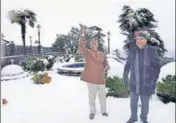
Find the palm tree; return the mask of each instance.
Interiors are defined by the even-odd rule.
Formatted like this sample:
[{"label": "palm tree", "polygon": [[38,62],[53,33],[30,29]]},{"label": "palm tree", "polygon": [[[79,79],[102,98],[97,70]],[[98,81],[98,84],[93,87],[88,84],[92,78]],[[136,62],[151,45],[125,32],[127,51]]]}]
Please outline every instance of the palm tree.
[{"label": "palm tree", "polygon": [[159,56],[162,56],[162,58],[167,50],[165,47],[164,42],[156,31],[158,21],[156,20],[154,14],[149,10],[145,8],[140,8],[135,11],[129,6],[125,5],[124,7],[123,5],[122,13],[119,17],[119,20],[116,22],[120,23],[120,26],[119,26],[122,32],[122,34],[126,36],[126,40],[124,40],[125,46],[124,44],[124,49],[128,55],[128,53],[129,49],[135,46],[136,46],[136,42],[134,34],[135,31],[142,29],[146,30],[149,32],[149,36],[150,35],[147,43],[150,45],[154,46],[157,49]]},{"label": "palm tree", "polygon": [[28,22],[30,27],[34,28],[35,22],[37,21],[36,18],[36,14],[33,12],[29,10],[25,9],[26,10],[12,10],[8,12],[9,17],[9,21],[10,20],[12,24],[16,23],[20,25],[21,27],[21,32],[23,44],[23,54],[26,55],[26,50],[25,48],[26,44],[25,40],[26,30],[26,23]]}]

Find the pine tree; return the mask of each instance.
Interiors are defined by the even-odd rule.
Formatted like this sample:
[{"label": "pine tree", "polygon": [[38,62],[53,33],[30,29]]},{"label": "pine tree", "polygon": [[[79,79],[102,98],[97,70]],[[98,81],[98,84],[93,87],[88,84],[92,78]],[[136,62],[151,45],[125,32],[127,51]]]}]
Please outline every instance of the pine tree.
[{"label": "pine tree", "polygon": [[53,45],[53,47],[55,47],[62,57],[66,52],[66,45],[67,47],[66,43],[68,39],[68,36],[66,35],[59,35]]},{"label": "pine tree", "polygon": [[79,28],[76,27],[72,27],[69,33],[68,34],[68,39],[69,37],[68,41],[68,45],[66,49],[67,49],[69,54],[74,54],[72,55],[79,54],[79,41],[78,43],[80,35],[80,31]]},{"label": "pine tree", "polygon": [[98,48],[100,51],[105,52],[104,43],[105,42],[103,38],[106,36],[106,35],[101,32],[104,30],[97,26],[90,26],[92,27],[87,27],[86,34],[86,47],[89,48],[90,48],[90,42],[93,38],[94,39],[98,40],[99,47]]},{"label": "pine tree", "polygon": [[[126,36],[127,37],[125,41],[124,42],[124,49],[128,54],[129,49],[135,46],[136,46],[136,41],[134,35],[134,31],[135,31],[139,29],[147,29],[150,35],[150,36],[147,43],[152,46],[156,47],[158,51],[159,55],[159,56],[163,56],[166,51],[167,51],[164,46],[164,42],[163,41],[159,35],[154,29],[157,28],[157,20],[155,20],[153,13],[149,11],[149,10],[145,8],[141,8],[135,11],[131,8],[130,7],[125,5],[122,10],[122,14],[119,16],[119,20],[116,22],[120,23],[120,28],[122,32],[122,34]],[[132,19],[130,19],[129,15],[131,14],[132,15]]]},{"label": "pine tree", "polygon": [[[53,45],[53,47],[57,49],[58,52],[60,52],[60,54],[62,57],[64,53],[65,55],[65,53],[73,55],[80,54],[79,49],[79,43],[80,33],[81,33],[79,28],[75,27],[72,27],[70,31],[69,31],[67,35],[57,35],[57,38]],[[98,39],[99,46],[99,50],[103,52],[105,51],[104,44],[104,39],[102,39],[106,36],[102,33],[102,29],[96,26],[88,27],[86,25],[85,43],[85,47],[89,49],[90,49],[90,41],[93,39]]]}]

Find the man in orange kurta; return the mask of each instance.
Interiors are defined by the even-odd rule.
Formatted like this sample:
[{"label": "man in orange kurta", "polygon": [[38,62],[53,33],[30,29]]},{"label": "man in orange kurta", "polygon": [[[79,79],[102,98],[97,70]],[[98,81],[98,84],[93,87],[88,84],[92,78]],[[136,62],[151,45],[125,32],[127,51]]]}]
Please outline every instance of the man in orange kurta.
[{"label": "man in orange kurta", "polygon": [[85,27],[84,25],[80,25],[81,27],[81,34],[79,44],[80,51],[84,57],[86,62],[84,70],[81,77],[81,80],[87,82],[89,93],[89,97],[90,113],[89,117],[90,119],[94,119],[96,111],[95,101],[97,92],[99,97],[101,108],[101,112],[103,116],[108,116],[106,108],[106,95],[105,76],[105,72],[109,70],[109,67],[108,62],[104,53],[100,52],[98,49],[98,41],[96,40],[92,40],[90,44],[91,49],[86,49],[84,45],[85,45]]}]

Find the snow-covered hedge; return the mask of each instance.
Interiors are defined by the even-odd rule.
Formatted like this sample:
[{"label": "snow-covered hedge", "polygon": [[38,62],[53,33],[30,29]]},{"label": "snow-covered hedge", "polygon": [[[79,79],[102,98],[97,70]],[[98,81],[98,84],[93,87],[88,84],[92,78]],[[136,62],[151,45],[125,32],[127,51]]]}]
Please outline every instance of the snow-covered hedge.
[{"label": "snow-covered hedge", "polygon": [[10,65],[8,65],[4,67],[1,71],[1,81],[15,80],[18,79],[24,78],[30,75],[29,74],[29,73],[24,71],[22,67],[18,65],[12,64]]},{"label": "snow-covered hedge", "polygon": [[123,81],[122,79],[116,76],[112,77],[107,77],[107,74],[106,77],[106,86],[108,93],[107,91],[107,96],[111,96],[119,98],[127,98],[129,95],[128,88],[124,86]]},{"label": "snow-covered hedge", "polygon": [[84,57],[82,55],[78,54],[74,56],[75,61],[78,62],[84,62]]},{"label": "snow-covered hedge", "polygon": [[44,71],[46,68],[48,70],[52,68],[54,64],[54,57],[48,56],[49,57],[39,58],[29,58],[25,61],[24,61],[20,64],[23,66],[24,70],[29,71],[36,72],[40,71]]},{"label": "snow-covered hedge", "polygon": [[167,103],[171,101],[174,102],[176,102],[176,87],[175,89],[176,83],[176,75],[167,75],[166,77],[162,79],[162,82],[158,82],[157,85],[157,94],[162,102]]},{"label": "snow-covered hedge", "polygon": [[46,64],[45,65],[47,70],[50,70],[53,66],[55,61],[54,56],[48,56],[46,59],[48,63]]},{"label": "snow-covered hedge", "polygon": [[19,75],[24,73],[24,71],[21,66],[13,64],[9,65],[8,65],[4,67],[1,71],[1,76],[14,76]]}]

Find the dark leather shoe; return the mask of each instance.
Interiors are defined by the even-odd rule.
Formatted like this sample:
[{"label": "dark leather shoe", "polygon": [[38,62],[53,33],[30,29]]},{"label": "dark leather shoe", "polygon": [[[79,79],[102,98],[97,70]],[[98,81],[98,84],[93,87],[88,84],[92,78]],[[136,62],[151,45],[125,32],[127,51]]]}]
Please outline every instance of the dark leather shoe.
[{"label": "dark leather shoe", "polygon": [[107,113],[103,113],[102,115],[108,117],[108,114]]},{"label": "dark leather shoe", "polygon": [[133,123],[137,121],[137,119],[133,119],[131,118],[125,123]]},{"label": "dark leather shoe", "polygon": [[146,120],[144,121],[141,122],[143,123],[148,123],[148,121]]},{"label": "dark leather shoe", "polygon": [[92,119],[90,120],[94,119],[95,115],[94,113],[90,113],[89,118],[90,119]]}]

